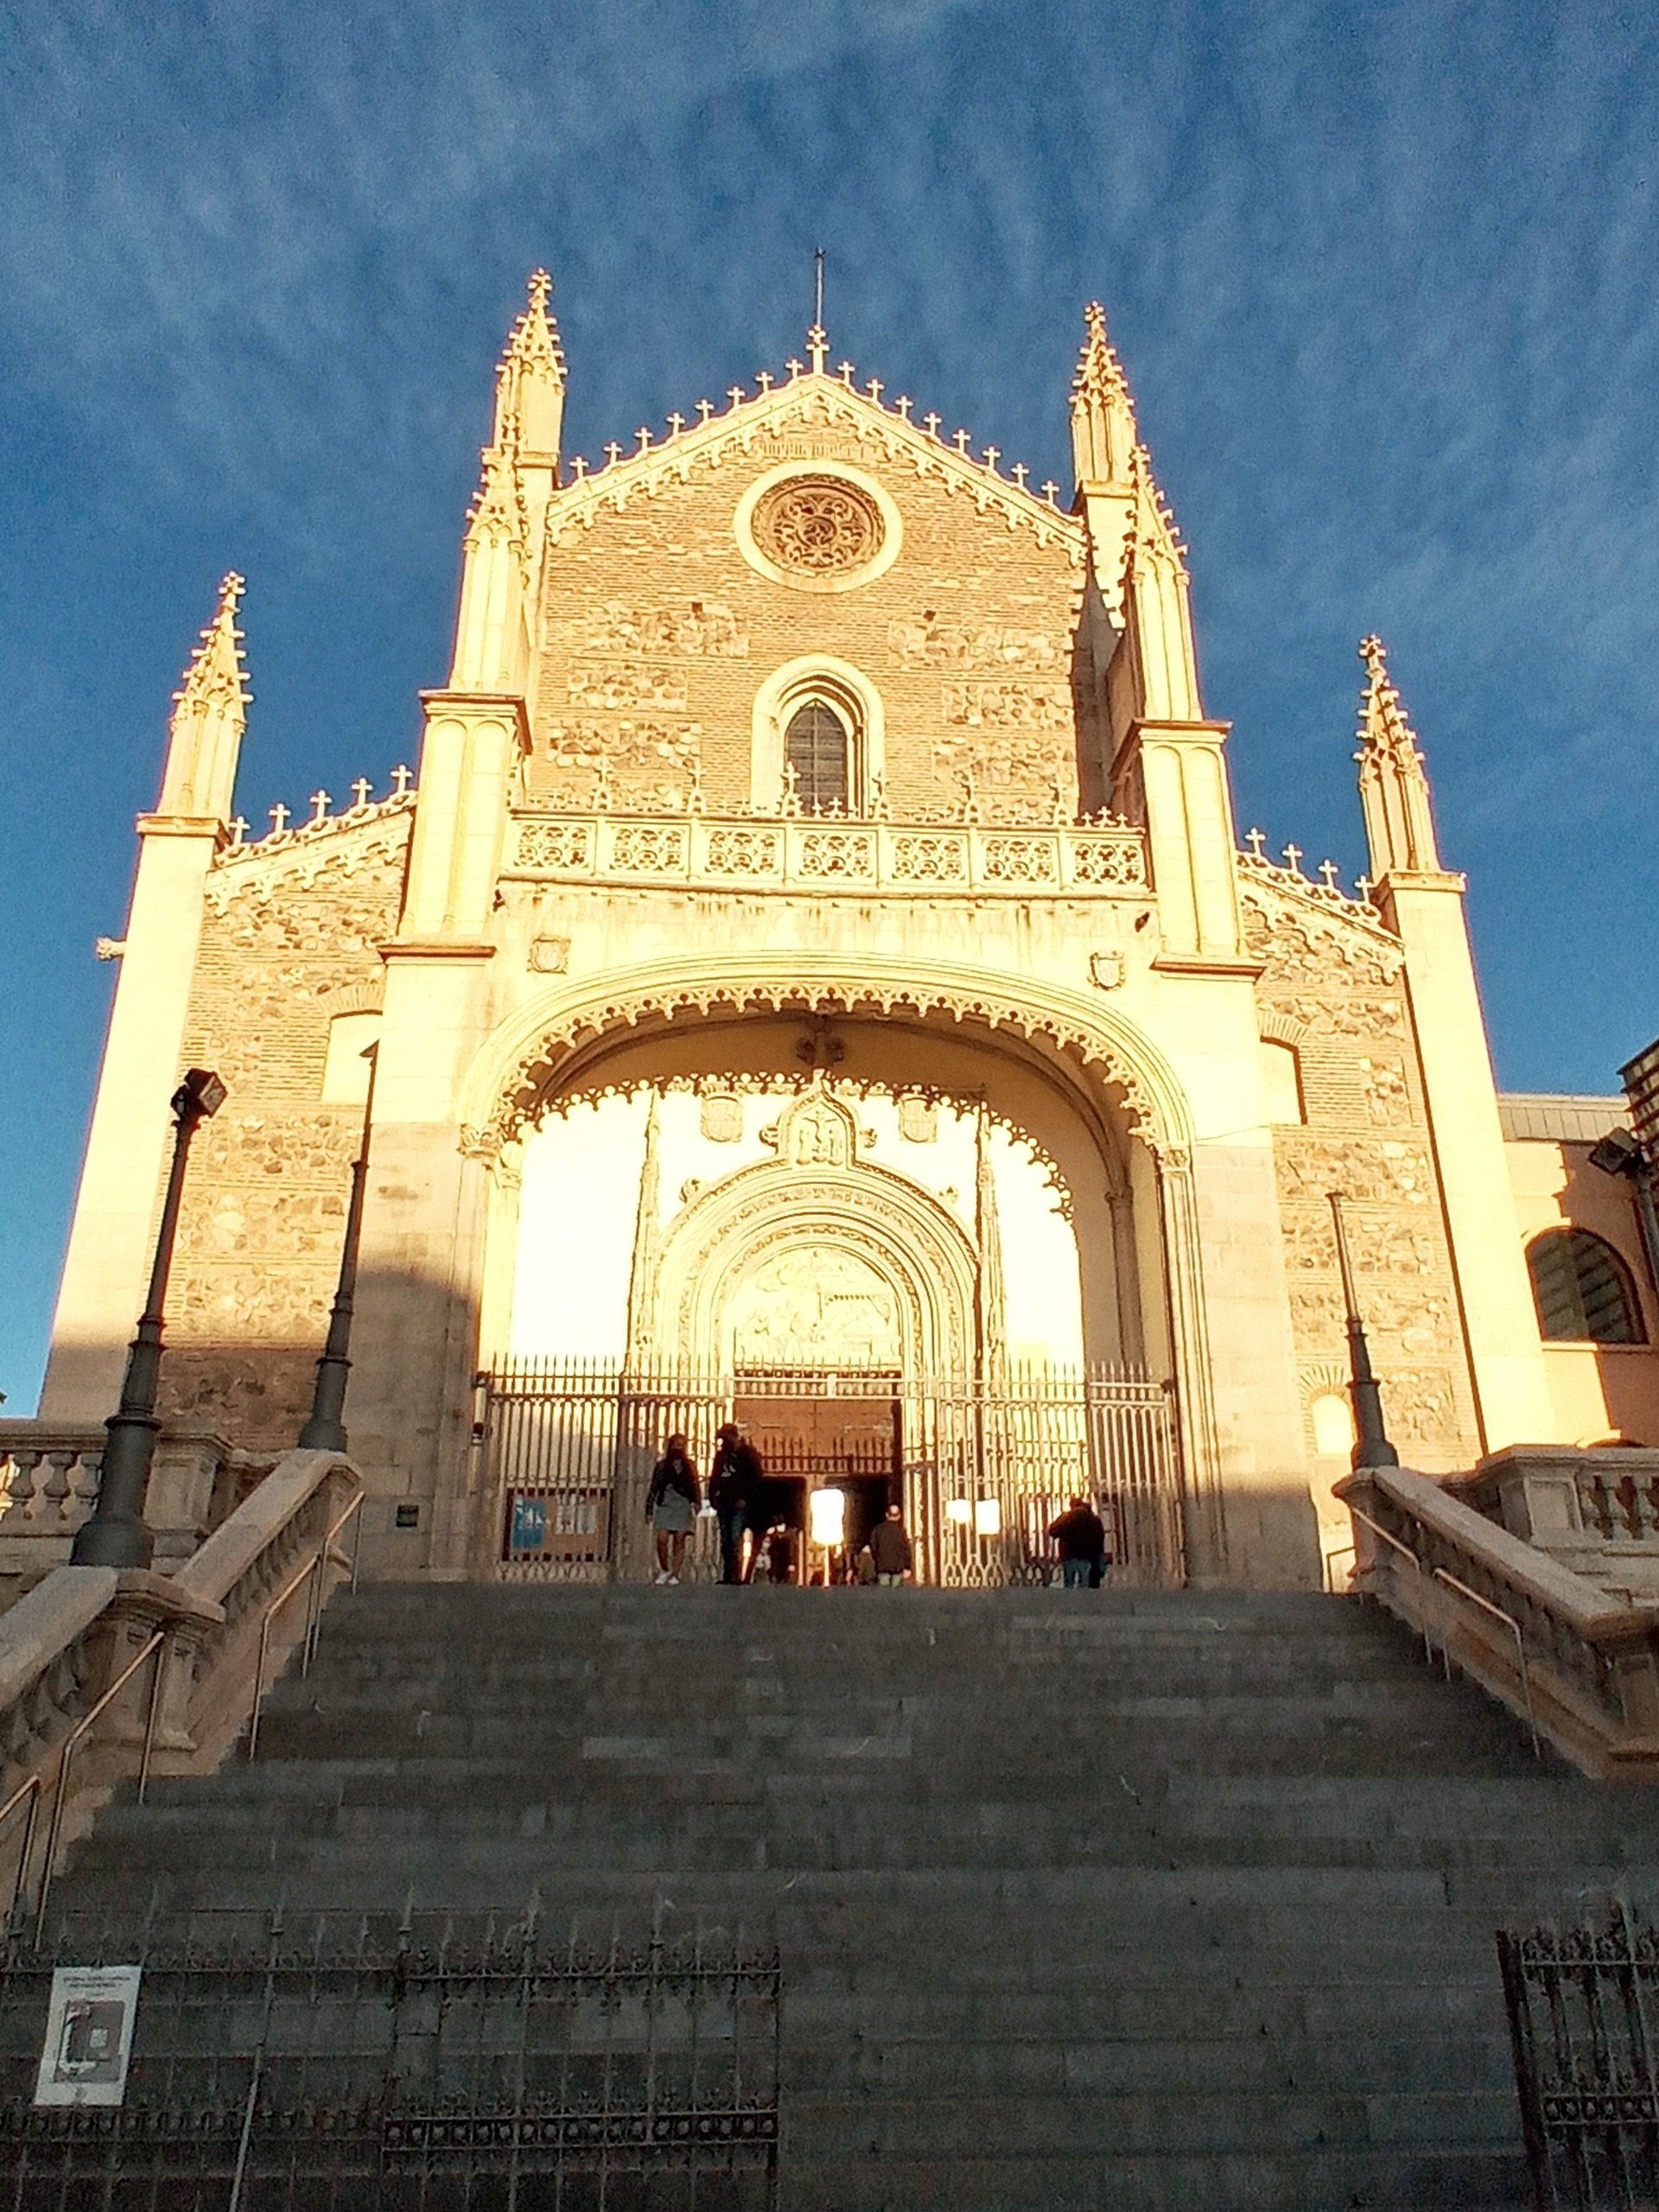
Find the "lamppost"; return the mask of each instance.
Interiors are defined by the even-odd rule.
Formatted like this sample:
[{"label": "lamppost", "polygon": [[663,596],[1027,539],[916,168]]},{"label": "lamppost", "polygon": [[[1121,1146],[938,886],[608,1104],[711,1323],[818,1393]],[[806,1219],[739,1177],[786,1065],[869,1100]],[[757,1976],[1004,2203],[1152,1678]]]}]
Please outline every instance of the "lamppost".
[{"label": "lamppost", "polygon": [[1351,1367],[1350,1393],[1357,1433],[1351,1458],[1353,1470],[1399,1466],[1398,1454],[1386,1435],[1379,1387],[1372,1370],[1365,1332],[1357,1308],[1344,1221],[1341,1193],[1329,1192],[1344,1307]]},{"label": "lamppost", "polygon": [[323,1351],[319,1358],[310,1413],[297,1438],[299,1448],[346,1452],[348,1439],[341,1419],[351,1363],[348,1355],[354,1306],[354,1295],[371,1134],[378,1044],[369,1046],[363,1057],[368,1061],[369,1073],[359,1150],[352,1166],[350,1192],[338,1281]]},{"label": "lamppost", "polygon": [[189,1146],[199,1123],[215,1114],[227,1095],[226,1085],[212,1071],[191,1068],[169,1101],[175,1121],[174,1149],[156,1246],[147,1302],[132,1343],[118,1409],[108,1420],[99,1491],[92,1513],[75,1535],[70,1563],[124,1569],[149,1567],[153,1552],[154,1538],[143,1516],[149,1472],[160,1424],[156,1412],[166,1293],[179,1218]]}]

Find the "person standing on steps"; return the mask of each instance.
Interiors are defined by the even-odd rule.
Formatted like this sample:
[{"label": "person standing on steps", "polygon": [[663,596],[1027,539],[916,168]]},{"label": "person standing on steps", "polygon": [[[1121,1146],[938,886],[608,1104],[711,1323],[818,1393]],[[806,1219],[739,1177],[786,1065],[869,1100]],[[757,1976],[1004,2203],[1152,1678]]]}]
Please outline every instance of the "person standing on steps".
[{"label": "person standing on steps", "polygon": [[765,1471],[759,1452],[743,1437],[736,1423],[728,1421],[718,1431],[719,1444],[710,1471],[709,1497],[719,1517],[723,1582],[737,1586],[748,1579],[743,1544],[746,1533],[752,1534],[756,1548],[760,1541]]},{"label": "person standing on steps", "polygon": [[896,1503],[890,1503],[882,1519],[871,1529],[868,1542],[879,1585],[893,1587],[901,1584],[912,1569],[912,1548],[904,1524],[901,1507]]},{"label": "person standing on steps", "polygon": [[654,1581],[659,1586],[676,1586],[679,1581],[687,1541],[693,1530],[701,1502],[701,1486],[683,1433],[668,1437],[663,1455],[652,1470],[645,1508],[653,1532],[658,1569]]},{"label": "person standing on steps", "polygon": [[1047,1535],[1056,1545],[1060,1559],[1064,1586],[1068,1589],[1098,1587],[1106,1549],[1106,1533],[1103,1521],[1084,1497],[1072,1497],[1066,1510],[1048,1526]]}]

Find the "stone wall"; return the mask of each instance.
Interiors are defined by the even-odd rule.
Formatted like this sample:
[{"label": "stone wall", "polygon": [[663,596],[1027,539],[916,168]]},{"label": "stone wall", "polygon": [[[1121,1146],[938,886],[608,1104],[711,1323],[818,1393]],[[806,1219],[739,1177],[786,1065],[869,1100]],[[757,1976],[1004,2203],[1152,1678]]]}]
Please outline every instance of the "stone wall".
[{"label": "stone wall", "polygon": [[[1360,1303],[1393,1434],[1417,1465],[1440,1471],[1466,1464],[1478,1449],[1450,1259],[1403,981],[1401,948],[1370,911],[1285,870],[1247,860],[1241,876],[1248,948],[1267,965],[1257,988],[1264,1036],[1290,1046],[1297,1055],[1305,1121],[1275,1128],[1275,1159],[1303,1407],[1345,1384],[1349,1364],[1329,1192],[1342,1192]],[[1306,1448],[1316,1456],[1310,1418]]]},{"label": "stone wall", "polygon": [[[718,455],[708,448],[645,475],[620,510],[592,501],[551,512],[532,709],[537,742],[530,792],[560,804],[588,804],[602,758],[617,804],[678,806],[690,792],[695,766],[711,810],[747,802],[754,696],[773,671],[809,653],[847,662],[876,687],[885,709],[887,789],[894,815],[961,809],[968,773],[990,810],[1050,820],[1058,788],[1067,815],[1103,803],[1090,671],[1081,671],[1074,713],[1074,645],[1084,575],[1058,527],[1043,531],[990,505],[942,466],[923,477],[903,454],[884,452],[880,423],[849,410],[845,419],[757,428]],[[738,502],[760,477],[786,462],[843,463],[877,479],[901,516],[902,547],[892,566],[846,589],[800,590],[762,574],[739,549]]]},{"label": "stone wall", "polygon": [[170,1419],[210,1419],[249,1449],[291,1444],[308,1403],[337,1271],[361,1107],[322,1103],[322,1074],[332,1017],[378,1004],[383,967],[376,949],[397,926],[410,816],[405,807],[367,812],[224,857],[213,868],[186,1037],[186,1062],[215,1068],[230,1090],[226,1107],[200,1133],[194,1146],[169,1305],[162,1409]]}]

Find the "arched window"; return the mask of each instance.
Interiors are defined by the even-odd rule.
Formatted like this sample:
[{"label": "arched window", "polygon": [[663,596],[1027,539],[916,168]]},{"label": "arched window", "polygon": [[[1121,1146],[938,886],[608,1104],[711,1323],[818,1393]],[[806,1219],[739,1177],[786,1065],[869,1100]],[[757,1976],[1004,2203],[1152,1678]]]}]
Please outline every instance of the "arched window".
[{"label": "arched window", "polygon": [[1541,1333],[1546,1340],[1590,1342],[1606,1344],[1637,1344],[1646,1339],[1631,1280],[1618,1255],[1600,1236],[1577,1228],[1548,1231],[1528,1247],[1527,1256]]},{"label": "arched window", "polygon": [[791,715],[785,734],[785,762],[795,771],[794,794],[803,811],[809,813],[849,810],[849,731],[838,714],[820,698],[810,698]]}]

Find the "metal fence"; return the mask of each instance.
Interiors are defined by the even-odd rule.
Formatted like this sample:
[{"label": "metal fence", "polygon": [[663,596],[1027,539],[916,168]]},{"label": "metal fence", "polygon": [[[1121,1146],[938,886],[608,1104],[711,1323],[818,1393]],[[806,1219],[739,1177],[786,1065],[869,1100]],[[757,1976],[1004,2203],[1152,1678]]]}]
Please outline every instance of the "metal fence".
[{"label": "metal fence", "polygon": [[[1009,1369],[988,1382],[862,1372],[747,1370],[725,1373],[558,1358],[510,1362],[477,1377],[476,1426],[482,1491],[493,1512],[499,1571],[507,1578],[596,1580],[646,1573],[650,1548],[643,1506],[651,1468],[671,1433],[684,1433],[693,1459],[706,1476],[723,1421],[743,1421],[771,1471],[773,1510],[800,1533],[808,1560],[806,1494],[836,1487],[856,1497],[861,1512],[878,1492],[902,1503],[920,1580],[952,1587],[1046,1581],[1054,1566],[1046,1529],[1076,1494],[1094,1497],[1108,1526],[1116,1580],[1135,1586],[1170,1586],[1184,1580],[1184,1522],[1169,1390],[1144,1375],[1116,1367]],[[690,1573],[702,1577],[716,1572],[716,1543],[705,1521],[691,1548]],[[852,1561],[819,1556],[814,1569],[833,1578]],[[851,1521],[846,1550],[855,1548],[857,1520]]]},{"label": "metal fence", "polygon": [[[513,1925],[484,1916],[317,1916],[284,1925],[278,1916],[197,1914],[178,1946],[149,1948],[67,1920],[47,1951],[11,1946],[0,1954],[0,2202],[22,2212],[773,2212],[778,2189],[779,1974],[777,1955],[648,1940],[636,1948],[552,1939],[531,1911]],[[54,1968],[108,1962],[143,1967],[124,2101],[114,2107],[38,2107],[34,2099]]]},{"label": "metal fence", "polygon": [[1497,1940],[1526,2145],[1538,2212],[1653,2212],[1659,2197],[1659,1929],[1638,1925],[1619,1907],[1602,1927],[1500,1932]]}]

